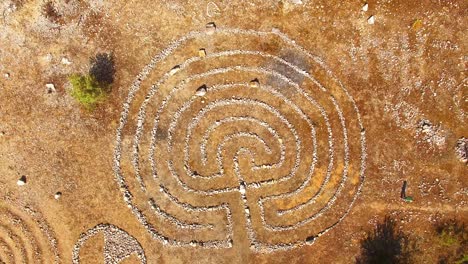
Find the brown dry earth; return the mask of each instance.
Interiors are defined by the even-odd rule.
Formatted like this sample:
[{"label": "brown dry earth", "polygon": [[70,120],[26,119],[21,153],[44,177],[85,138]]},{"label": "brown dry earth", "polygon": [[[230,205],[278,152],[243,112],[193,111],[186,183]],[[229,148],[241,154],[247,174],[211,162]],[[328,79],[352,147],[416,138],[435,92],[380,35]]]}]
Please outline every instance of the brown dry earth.
[{"label": "brown dry earth", "polygon": [[[44,2],[37,0],[1,0],[0,8],[0,220],[0,263],[69,263],[78,259],[82,263],[142,263],[336,263],[353,263],[360,250],[359,241],[385,215],[393,215],[402,230],[416,240],[421,250],[415,258],[415,263],[435,263],[439,252],[434,243],[433,223],[443,216],[468,220],[468,177],[466,162],[461,161],[455,150],[458,140],[467,136],[468,1],[368,1],[368,11],[363,11],[364,1],[156,1],[66,0],[53,2],[55,17],[45,17],[43,10]],[[117,71],[111,95],[92,112],[83,109],[70,95],[69,74],[88,72],[89,58],[100,52],[113,52]],[[164,98],[182,83],[182,88],[169,100],[153,136],[151,132],[155,118]],[[138,148],[134,142],[139,118],[138,113],[146,98],[148,105]],[[408,182],[407,194],[415,200],[409,204],[399,199],[403,180]],[[331,116],[328,121],[301,91],[308,93]],[[137,87],[138,91],[128,106],[128,120],[121,119],[129,93]],[[196,117],[201,110],[222,101],[228,102],[203,117]],[[264,201],[263,212],[259,200],[272,195],[296,191],[295,195]],[[146,95],[163,75],[168,77],[149,100]],[[143,70],[159,54],[167,55],[145,75]],[[176,47],[170,43],[194,33],[201,33]],[[205,165],[201,147],[206,130],[208,134]],[[328,210],[320,212],[341,186],[341,191]],[[133,163],[134,152],[139,158],[140,182]],[[195,121],[192,138],[185,142],[189,124]],[[251,54],[225,54],[227,50],[255,52]],[[329,176],[315,202],[309,201],[326,180]],[[295,168],[297,172],[291,179],[280,181]],[[285,162],[274,167],[284,150]],[[220,171],[219,164],[224,170],[221,177],[208,178]],[[229,69],[222,72],[202,75],[214,69]],[[330,160],[330,139],[333,143],[334,159]],[[325,93],[308,75],[327,88]],[[26,184],[19,186],[17,180],[26,176]],[[188,58],[196,58],[190,65],[183,64]],[[54,84],[55,90],[49,91],[45,84]],[[287,126],[275,111],[292,124]],[[162,52],[169,47],[175,47],[170,54]],[[63,194],[58,200],[53,197],[58,192]],[[214,21],[215,29],[205,26]],[[316,169],[307,175],[313,163]],[[156,143],[151,153],[152,137]],[[207,91],[197,90],[205,84]],[[124,199],[127,190],[132,197]]]}]

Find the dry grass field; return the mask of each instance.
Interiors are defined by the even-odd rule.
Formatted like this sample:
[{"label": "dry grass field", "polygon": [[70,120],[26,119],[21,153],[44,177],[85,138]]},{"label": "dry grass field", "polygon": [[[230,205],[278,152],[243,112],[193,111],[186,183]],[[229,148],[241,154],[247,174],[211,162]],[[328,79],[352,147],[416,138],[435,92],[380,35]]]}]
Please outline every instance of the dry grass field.
[{"label": "dry grass field", "polygon": [[355,263],[361,257],[363,241],[387,216],[393,220],[396,229],[415,245],[409,263],[468,263],[467,227],[445,231],[442,224],[454,218],[460,225],[468,221],[468,76],[468,2],[452,0],[403,1],[399,0],[339,1],[294,0],[256,1],[44,0],[0,0],[0,217],[0,263]]}]

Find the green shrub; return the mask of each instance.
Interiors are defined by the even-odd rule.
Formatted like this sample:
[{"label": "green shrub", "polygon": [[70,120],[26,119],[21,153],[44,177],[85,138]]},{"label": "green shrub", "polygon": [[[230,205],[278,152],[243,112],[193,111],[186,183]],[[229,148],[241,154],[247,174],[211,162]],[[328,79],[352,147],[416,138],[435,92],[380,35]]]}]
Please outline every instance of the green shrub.
[{"label": "green shrub", "polygon": [[438,236],[442,245],[447,246],[457,245],[461,244],[468,239],[468,230],[463,222],[461,222],[456,219],[447,219],[442,221],[437,222],[435,228]]},{"label": "green shrub", "polygon": [[462,256],[462,258],[456,261],[455,264],[464,264],[468,263],[468,254],[466,254]]},{"label": "green shrub", "polygon": [[101,102],[105,97],[107,88],[102,87],[95,79],[92,75],[83,75],[75,74],[68,77],[72,85],[72,89],[71,94],[74,98],[86,108],[91,110],[95,107],[97,103]]},{"label": "green shrub", "polygon": [[114,58],[112,54],[98,53],[94,58],[90,58],[90,66],[89,73],[86,75],[75,74],[70,76],[69,79],[72,85],[72,90],[71,95],[88,110],[92,110],[98,103],[102,102],[111,90],[111,85],[114,80],[115,71]]},{"label": "green shrub", "polygon": [[454,218],[450,219],[445,219],[438,221],[435,225],[435,229],[440,246],[444,253],[439,256],[439,262],[437,263],[443,264],[448,263],[464,264],[468,263],[468,230],[464,222],[458,220]]}]

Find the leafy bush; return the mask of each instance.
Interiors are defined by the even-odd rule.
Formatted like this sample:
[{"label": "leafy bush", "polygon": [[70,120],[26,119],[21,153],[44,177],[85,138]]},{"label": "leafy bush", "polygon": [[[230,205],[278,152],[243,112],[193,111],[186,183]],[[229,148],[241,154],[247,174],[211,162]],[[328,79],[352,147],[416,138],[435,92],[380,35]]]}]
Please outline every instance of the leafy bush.
[{"label": "leafy bush", "polygon": [[104,99],[106,94],[105,89],[102,88],[92,75],[81,75],[75,74],[71,76],[70,75],[69,79],[72,85],[72,90],[71,95],[87,109],[93,109],[96,105],[96,104],[100,102]]},{"label": "leafy bush", "polygon": [[402,232],[396,229],[395,222],[390,217],[386,217],[382,223],[378,223],[375,229],[367,234],[366,238],[361,241],[361,253],[356,263],[363,264],[399,264],[410,263],[413,251],[415,251],[415,243],[411,241],[409,237]]},{"label": "leafy bush", "polygon": [[92,110],[98,103],[102,102],[111,90],[111,85],[114,80],[115,69],[113,57],[112,55],[100,53],[96,55],[96,57],[90,59],[91,66],[88,75],[73,74],[69,78],[72,85],[72,90],[71,95],[87,109]]}]

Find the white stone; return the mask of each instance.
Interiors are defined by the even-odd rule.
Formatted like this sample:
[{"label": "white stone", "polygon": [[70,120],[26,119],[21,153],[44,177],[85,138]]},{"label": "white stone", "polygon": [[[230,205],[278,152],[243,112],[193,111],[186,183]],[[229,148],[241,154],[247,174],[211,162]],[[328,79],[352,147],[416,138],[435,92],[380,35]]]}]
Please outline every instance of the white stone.
[{"label": "white stone", "polygon": [[55,85],[51,83],[48,83],[44,86],[46,86],[47,90],[49,93],[54,92],[56,91],[55,86]]},{"label": "white stone", "polygon": [[170,70],[169,75],[173,75],[179,71],[180,70],[180,66],[178,65],[174,67]]},{"label": "white stone", "polygon": [[298,5],[303,4],[302,0],[290,0],[292,3]]},{"label": "white stone", "polygon": [[207,91],[206,86],[204,85],[200,87],[196,90],[195,95],[201,97],[205,95]]},{"label": "white stone", "polygon": [[240,193],[243,195],[247,192],[246,191],[245,186],[241,184],[239,188]]},{"label": "white stone", "polygon": [[57,192],[54,196],[54,197],[57,201],[62,195],[62,193],[61,192]]},{"label": "white stone", "polygon": [[369,25],[370,23],[371,25],[375,23],[375,15],[374,17],[373,15],[369,17],[367,21]]},{"label": "white stone", "polygon": [[24,186],[26,183],[26,178],[27,177],[23,176],[17,181],[17,185],[20,186]]},{"label": "white stone", "polygon": [[68,59],[65,57],[64,56],[61,60],[61,63],[65,65],[69,65],[73,63]]},{"label": "white stone", "polygon": [[211,23],[206,24],[206,33],[209,35],[215,34],[214,33],[216,30],[216,26],[214,22],[209,22]]},{"label": "white stone", "polygon": [[248,214],[250,214],[250,210],[249,209],[245,209],[245,213]]},{"label": "white stone", "polygon": [[4,77],[8,79],[10,76],[10,74],[9,73],[5,73],[4,76]]},{"label": "white stone", "polygon": [[256,88],[259,87],[259,81],[257,79],[253,79],[255,80],[250,81],[250,85],[252,88]]},{"label": "white stone", "polygon": [[368,3],[365,3],[363,7],[362,6],[362,11],[366,12],[367,10],[368,12],[368,6],[369,8]]},{"label": "white stone", "polygon": [[200,56],[198,57],[206,57],[206,50],[202,48],[203,49],[199,49],[198,55]]}]

